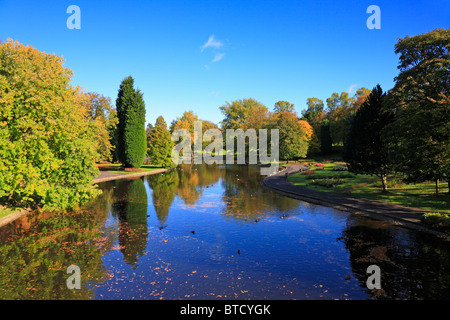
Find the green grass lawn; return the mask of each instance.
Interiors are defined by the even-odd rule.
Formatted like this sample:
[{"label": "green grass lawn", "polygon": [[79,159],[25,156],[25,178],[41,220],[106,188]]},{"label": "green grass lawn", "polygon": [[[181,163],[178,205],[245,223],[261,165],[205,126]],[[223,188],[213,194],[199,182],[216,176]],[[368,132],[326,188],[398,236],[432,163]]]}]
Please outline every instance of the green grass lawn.
[{"label": "green grass lawn", "polygon": [[[440,195],[435,195],[435,183],[431,182],[417,183],[418,184],[405,183],[398,177],[388,176],[388,193],[382,192],[380,179],[376,176],[353,174],[346,171],[333,171],[333,167],[344,165],[344,162],[337,162],[323,161],[324,166],[321,171],[318,166],[312,165],[310,173],[299,173],[289,176],[288,181],[296,185],[316,190],[327,192],[338,192],[347,194],[356,197],[379,200],[396,204],[419,208],[445,213],[450,213],[450,196],[448,193],[448,183],[444,182],[440,184]],[[331,187],[312,184],[327,178],[330,182],[334,182],[340,179],[339,184]],[[308,159],[307,163],[312,163]]]}]

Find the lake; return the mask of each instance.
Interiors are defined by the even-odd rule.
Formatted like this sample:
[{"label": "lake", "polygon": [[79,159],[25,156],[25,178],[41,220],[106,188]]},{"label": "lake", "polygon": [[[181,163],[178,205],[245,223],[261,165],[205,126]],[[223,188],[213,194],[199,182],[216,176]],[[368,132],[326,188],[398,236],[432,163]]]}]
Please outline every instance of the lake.
[{"label": "lake", "polygon": [[[0,299],[295,299],[450,299],[450,243],[427,234],[369,218],[285,197],[263,188],[260,183],[259,167],[242,165],[183,165],[171,171],[135,179],[110,181],[99,184],[102,195],[79,210],[67,213],[57,212],[32,213],[0,229]],[[376,264],[381,270],[381,289],[367,289],[366,282],[369,276],[366,268]],[[69,289],[67,284],[72,274],[65,272],[71,264],[79,266],[81,289]]]}]

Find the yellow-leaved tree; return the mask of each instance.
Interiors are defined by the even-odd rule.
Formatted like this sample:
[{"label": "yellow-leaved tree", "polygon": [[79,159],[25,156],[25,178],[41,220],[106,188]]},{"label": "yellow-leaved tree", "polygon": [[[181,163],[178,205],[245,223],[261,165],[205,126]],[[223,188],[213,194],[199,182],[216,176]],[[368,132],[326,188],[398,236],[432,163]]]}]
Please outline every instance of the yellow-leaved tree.
[{"label": "yellow-leaved tree", "polygon": [[17,206],[42,207],[49,210],[72,208],[87,201],[100,191],[91,183],[98,174],[98,170],[95,165],[95,159],[98,159],[98,148],[96,135],[99,131],[97,127],[97,122],[89,121],[86,106],[87,96],[81,88],[71,85],[72,71],[64,67],[62,57],[40,51],[30,46],[26,46],[9,39],[0,45],[0,203]]}]

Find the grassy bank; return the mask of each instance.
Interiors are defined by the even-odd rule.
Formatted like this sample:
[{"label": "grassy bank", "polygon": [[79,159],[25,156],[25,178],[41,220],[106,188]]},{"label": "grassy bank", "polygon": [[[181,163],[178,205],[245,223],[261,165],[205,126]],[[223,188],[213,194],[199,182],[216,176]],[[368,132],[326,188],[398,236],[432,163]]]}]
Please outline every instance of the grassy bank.
[{"label": "grassy bank", "polygon": [[1,205],[0,206],[0,219],[7,216],[12,213],[16,211],[21,209],[22,208],[13,207],[9,207]]},{"label": "grassy bank", "polygon": [[141,171],[125,171],[125,170],[122,166],[122,164],[105,164],[103,165],[98,165],[99,170],[102,171],[106,171],[114,173],[125,174],[134,174],[140,172],[145,172],[157,170],[162,169],[162,167],[151,165],[144,165],[140,167]]},{"label": "grassy bank", "polygon": [[288,178],[289,182],[303,187],[326,192],[338,192],[347,194],[356,197],[385,201],[391,203],[445,213],[450,213],[450,196],[448,193],[448,184],[444,182],[440,184],[441,194],[435,195],[435,182],[426,182],[414,184],[402,182],[402,177],[388,176],[388,192],[382,192],[380,179],[375,176],[354,174],[347,171],[334,171],[336,167],[344,167],[345,163],[341,162],[331,161],[316,162],[311,160],[308,160],[303,163],[310,166],[311,170],[305,172],[292,175]]}]

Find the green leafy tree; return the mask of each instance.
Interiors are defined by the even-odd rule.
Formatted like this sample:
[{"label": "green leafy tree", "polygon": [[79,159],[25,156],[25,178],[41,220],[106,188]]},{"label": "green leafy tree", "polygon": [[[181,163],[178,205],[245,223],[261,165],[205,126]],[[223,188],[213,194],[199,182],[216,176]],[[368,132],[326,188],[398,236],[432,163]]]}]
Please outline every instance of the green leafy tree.
[{"label": "green leafy tree", "polygon": [[324,104],[322,100],[317,98],[312,97],[314,98],[308,98],[307,101],[307,109],[303,110],[302,115],[315,130],[320,128],[320,126],[323,120],[325,115]]},{"label": "green leafy tree", "polygon": [[356,100],[354,97],[350,97],[347,92],[342,92],[341,94],[333,93],[331,97],[326,100],[327,104],[327,113],[326,117],[330,122],[330,133],[333,144],[337,145],[341,145],[343,142],[345,133],[346,121],[352,110]]},{"label": "green leafy tree", "polygon": [[72,208],[101,193],[91,182],[99,173],[94,161],[98,158],[97,125],[94,121],[87,121],[86,96],[80,88],[71,85],[72,71],[63,67],[63,59],[55,55],[40,52],[32,47],[23,45],[9,39],[0,45],[0,202],[21,206],[41,206],[47,210]]},{"label": "green leafy tree", "polygon": [[294,105],[286,101],[279,101],[275,103],[274,110],[275,113],[284,112],[295,112]]},{"label": "green leafy tree", "polygon": [[398,68],[401,72],[395,79],[395,86],[388,94],[386,107],[395,112],[395,121],[387,127],[384,136],[392,145],[392,159],[397,165],[397,169],[405,172],[411,181],[436,180],[436,193],[439,193],[439,180],[450,181],[450,30],[437,29],[433,31],[412,37],[408,36],[399,40],[395,47],[395,52],[400,55]]},{"label": "green leafy tree", "polygon": [[308,122],[311,126],[313,128],[313,132],[311,138],[309,150],[309,154],[315,154],[320,153],[321,125],[322,121],[323,121],[326,114],[324,108],[324,104],[322,100],[314,97],[307,99],[307,108],[302,111],[302,118]]},{"label": "green leafy tree", "polygon": [[[224,145],[226,145],[226,129],[241,129],[245,131],[252,129],[256,130],[257,138],[259,133],[259,129],[266,128],[269,117],[269,112],[266,106],[252,98],[244,99],[228,102],[220,108],[225,117],[222,123],[222,128],[224,131]],[[247,140],[245,143],[245,153],[249,158],[250,156],[249,144]],[[235,154],[237,150],[237,144],[235,139],[234,149]]]},{"label": "green leafy tree", "polygon": [[111,103],[111,99],[109,98],[94,92],[87,93],[87,100],[86,105],[89,121],[95,121],[99,130],[97,134],[98,142],[98,152],[99,156],[98,161],[110,161],[114,152],[113,139],[114,132],[116,129],[118,121],[116,110]]},{"label": "green leafy tree", "polygon": [[152,164],[166,168],[175,166],[171,158],[171,154],[174,144],[174,143],[171,139],[171,135],[168,129],[167,130],[167,125],[163,117],[159,116],[156,121],[155,126],[153,127],[149,136],[147,153],[150,158]]},{"label": "green leafy tree", "polygon": [[344,144],[343,159],[349,163],[349,171],[356,173],[375,175],[381,179],[383,191],[387,191],[387,175],[392,172],[392,168],[388,160],[388,147],[381,137],[383,129],[393,121],[393,113],[383,111],[383,101],[386,95],[378,84],[358,110],[355,115],[351,117],[349,129]]},{"label": "green leafy tree", "polygon": [[130,76],[122,81],[116,101],[116,108],[118,117],[117,138],[118,160],[127,168],[137,168],[141,167],[144,161],[147,147],[145,125],[145,104],[143,100],[143,94],[138,90],[134,89],[134,79]]},{"label": "green leafy tree", "polygon": [[266,106],[252,98],[244,99],[228,102],[220,108],[225,117],[222,123],[223,129],[241,129],[246,130],[251,128],[257,130],[263,128],[268,120],[269,113]]},{"label": "green leafy tree", "polygon": [[311,136],[299,122],[296,115],[293,112],[285,112],[275,113],[271,115],[269,120],[268,129],[279,129],[279,155],[280,159],[288,160],[302,158],[306,157]]}]

